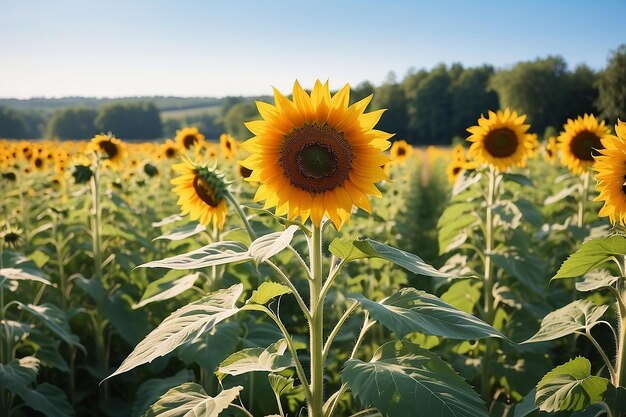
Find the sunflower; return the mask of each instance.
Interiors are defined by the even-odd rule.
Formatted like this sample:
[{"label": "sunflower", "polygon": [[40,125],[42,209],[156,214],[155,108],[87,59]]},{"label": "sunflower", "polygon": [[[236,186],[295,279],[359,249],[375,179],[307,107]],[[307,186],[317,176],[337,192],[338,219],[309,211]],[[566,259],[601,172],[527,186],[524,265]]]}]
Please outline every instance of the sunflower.
[{"label": "sunflower", "polygon": [[179,149],[180,149],[176,142],[172,141],[171,139],[167,139],[165,143],[161,145],[159,154],[160,158],[167,159],[173,159],[178,157],[180,152]]},{"label": "sunflower", "polygon": [[604,201],[604,205],[599,212],[599,216],[603,217],[608,216],[612,224],[620,223],[622,226],[626,226],[626,123],[619,120],[615,128],[617,136],[609,135],[605,135],[601,138],[602,146],[598,151],[599,155],[595,157],[595,163],[592,170],[596,171],[597,187],[599,194],[593,201]]},{"label": "sunflower", "polygon": [[470,157],[480,163],[485,163],[493,166],[499,170],[503,171],[515,165],[522,166],[532,150],[532,140],[526,132],[531,125],[524,124],[526,116],[517,114],[506,108],[504,112],[500,111],[496,113],[490,110],[486,119],[482,114],[477,125],[466,129],[472,134],[466,139],[472,143],[469,149]]},{"label": "sunflower", "polygon": [[611,132],[605,125],[604,121],[598,122],[593,114],[585,114],[584,117],[579,116],[576,120],[569,119],[558,139],[558,146],[561,152],[561,162],[570,169],[573,173],[578,175],[582,174],[594,164],[594,156],[596,156],[598,151],[604,147],[601,138]]},{"label": "sunflower", "polygon": [[413,147],[404,140],[398,140],[393,142],[390,151],[390,155],[393,161],[397,163],[404,164],[410,157],[413,153]]},{"label": "sunflower", "polygon": [[317,80],[311,94],[307,94],[297,81],[293,85],[293,102],[275,89],[274,94],[275,106],[257,101],[257,107],[263,119],[246,123],[247,127],[255,136],[242,144],[243,148],[252,154],[242,163],[253,171],[248,180],[261,182],[254,199],[258,201],[265,200],[265,208],[276,207],[276,215],[287,215],[291,220],[300,217],[303,223],[310,217],[314,225],[320,226],[325,215],[329,217],[338,229],[349,220],[353,204],[370,212],[369,195],[383,196],[374,183],[387,178],[382,166],[390,160],[383,152],[390,146],[389,140],[393,135],[374,129],[384,110],[363,113],[371,100],[371,96],[349,106],[350,85],[346,85],[332,97],[327,83],[323,84]]},{"label": "sunflower", "polygon": [[556,163],[557,157],[557,144],[556,137],[553,136],[548,139],[544,149],[545,151],[545,157],[548,162],[552,164]]},{"label": "sunflower", "polygon": [[530,152],[528,156],[532,158],[536,156],[541,147],[540,143],[538,139],[538,135],[534,133],[532,134],[528,134],[528,139],[531,145]]},{"label": "sunflower", "polygon": [[92,151],[106,158],[107,162],[114,167],[119,167],[126,154],[125,146],[121,141],[110,134],[106,135],[99,134],[92,138],[88,148],[89,151]]},{"label": "sunflower", "polygon": [[446,170],[448,181],[450,184],[454,184],[463,170],[466,162],[462,160],[455,159],[450,162]]},{"label": "sunflower", "polygon": [[205,136],[200,133],[196,127],[187,127],[177,131],[175,140],[181,149],[189,149],[205,141]]},{"label": "sunflower", "polygon": [[455,146],[452,152],[453,154],[453,159],[456,161],[465,161],[466,159],[464,146],[459,144]]},{"label": "sunflower", "polygon": [[236,140],[228,134],[224,133],[220,135],[220,147],[222,152],[227,160],[232,160],[237,151],[239,146]]},{"label": "sunflower", "polygon": [[4,230],[0,231],[0,245],[8,247],[15,248],[19,246],[22,240],[23,231],[21,229],[14,227],[10,225],[7,225]]},{"label": "sunflower", "polygon": [[172,166],[173,170],[181,175],[170,181],[175,186],[174,191],[179,196],[178,203],[183,215],[190,214],[191,220],[199,220],[200,224],[207,225],[212,222],[221,230],[226,219],[227,205],[226,201],[227,187],[222,174],[217,172],[213,168],[208,168],[206,164],[202,165],[193,163],[186,157],[183,162]]}]

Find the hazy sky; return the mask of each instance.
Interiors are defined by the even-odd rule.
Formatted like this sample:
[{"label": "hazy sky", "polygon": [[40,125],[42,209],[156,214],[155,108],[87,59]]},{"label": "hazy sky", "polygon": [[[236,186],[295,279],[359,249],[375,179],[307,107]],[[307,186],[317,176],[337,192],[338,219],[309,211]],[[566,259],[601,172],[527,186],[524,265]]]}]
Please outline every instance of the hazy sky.
[{"label": "hazy sky", "polygon": [[550,54],[562,54],[571,66],[584,62],[597,70],[603,67],[611,50],[626,42],[626,0],[438,1],[388,1],[382,0],[286,1],[237,0],[205,1],[110,0],[106,1],[70,0],[0,0],[0,97],[121,96],[147,95],[212,96],[269,94],[272,86],[288,90],[296,77],[305,86],[311,86],[315,78],[330,79],[332,89],[346,82],[356,85],[365,79],[380,84],[391,69],[401,78],[410,67],[429,68],[439,63],[460,62],[467,66],[489,63],[499,67]]}]

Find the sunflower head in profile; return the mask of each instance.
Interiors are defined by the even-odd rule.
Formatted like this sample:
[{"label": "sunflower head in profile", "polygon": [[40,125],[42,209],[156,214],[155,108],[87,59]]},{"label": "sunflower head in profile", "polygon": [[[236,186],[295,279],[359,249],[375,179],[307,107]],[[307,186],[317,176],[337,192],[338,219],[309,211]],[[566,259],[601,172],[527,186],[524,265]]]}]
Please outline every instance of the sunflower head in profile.
[{"label": "sunflower head in profile", "polygon": [[390,152],[391,159],[396,163],[403,164],[412,156],[414,150],[412,146],[404,140],[398,140],[394,141],[391,147]]},{"label": "sunflower head in profile", "polygon": [[501,171],[513,166],[522,166],[531,152],[532,144],[530,136],[526,133],[530,126],[524,123],[526,116],[517,114],[507,108],[503,111],[494,112],[490,110],[487,118],[481,115],[477,125],[467,129],[471,134],[467,140],[472,143],[469,149],[469,157],[480,163],[485,163],[492,166]]},{"label": "sunflower head in profile", "polygon": [[119,168],[126,155],[126,148],[122,142],[111,134],[106,135],[100,134],[92,138],[88,148],[89,151],[94,152],[101,157],[106,160],[109,165],[116,168]]},{"label": "sunflower head in profile", "polygon": [[180,175],[170,181],[174,186],[174,192],[179,196],[178,203],[184,216],[189,213],[191,220],[198,220],[202,225],[215,224],[218,229],[222,229],[225,222],[227,210],[226,198],[228,191],[223,174],[218,172],[204,164],[197,164],[186,158],[182,162],[171,167]]},{"label": "sunflower head in profile", "polygon": [[170,139],[167,139],[166,142],[161,145],[159,152],[159,158],[169,160],[178,158],[180,151],[178,144]]},{"label": "sunflower head in profile", "polygon": [[592,168],[596,173],[598,195],[593,201],[603,201],[605,205],[599,210],[599,214],[602,218],[608,216],[612,224],[620,224],[626,227],[626,123],[619,121],[615,128],[617,136],[609,135],[604,135],[601,139],[603,147],[598,149],[598,156],[595,157],[595,163]]},{"label": "sunflower head in profile", "polygon": [[236,140],[230,135],[226,133],[220,134],[220,148],[222,153],[227,160],[233,159],[238,149],[238,144]]},{"label": "sunflower head in profile", "polygon": [[544,148],[545,154],[545,158],[550,164],[554,164],[557,160],[557,154],[558,150],[557,145],[557,141],[556,137],[552,136],[551,136],[546,143]]},{"label": "sunflower head in profile", "polygon": [[198,128],[194,127],[187,127],[177,131],[175,141],[181,149],[190,149],[195,147],[205,141],[205,136],[199,132]]},{"label": "sunflower head in profile", "polygon": [[594,163],[594,156],[598,155],[598,151],[604,147],[602,138],[610,133],[609,129],[605,125],[604,121],[598,122],[594,115],[586,113],[583,117],[579,116],[575,120],[569,119],[565,125],[563,130],[558,138],[558,147],[561,152],[561,162],[575,174],[578,175],[585,173]]},{"label": "sunflower head in profile", "polygon": [[349,106],[350,87],[348,83],[332,97],[327,83],[323,84],[318,79],[310,95],[295,81],[292,101],[274,89],[275,106],[257,101],[257,107],[263,119],[246,123],[247,127],[255,136],[242,144],[243,148],[252,154],[242,162],[245,166],[253,171],[248,181],[258,181],[260,185],[255,196],[256,201],[265,201],[265,208],[276,207],[276,215],[287,215],[291,220],[300,217],[303,223],[310,217],[315,226],[320,226],[325,215],[331,219],[337,229],[349,221],[353,204],[370,212],[369,195],[383,196],[374,183],[387,178],[382,167],[390,160],[383,152],[389,147],[392,135],[374,128],[384,111],[364,112],[371,99],[372,95]]}]

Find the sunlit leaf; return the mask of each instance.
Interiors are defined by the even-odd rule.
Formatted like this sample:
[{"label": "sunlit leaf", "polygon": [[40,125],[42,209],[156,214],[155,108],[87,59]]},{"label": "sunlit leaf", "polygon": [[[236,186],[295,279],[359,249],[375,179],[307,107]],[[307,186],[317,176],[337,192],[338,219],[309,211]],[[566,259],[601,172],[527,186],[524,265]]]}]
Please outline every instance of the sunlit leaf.
[{"label": "sunlit leaf", "polygon": [[443,417],[485,417],[489,415],[483,401],[476,392],[437,355],[414,344],[392,340],[380,347],[369,362],[353,359],[348,360],[342,372],[342,379],[348,386],[354,395],[364,405],[373,405],[384,415],[390,417],[403,417],[415,415],[419,409],[419,415]]},{"label": "sunlit leaf", "polygon": [[270,233],[259,238],[252,242],[249,250],[250,256],[258,262],[263,262],[280,252],[289,246],[294,236],[295,232],[299,230],[298,225],[290,225],[288,228],[281,232]]},{"label": "sunlit leaf", "polygon": [[187,253],[159,260],[146,263],[138,267],[157,268],[180,269],[184,270],[197,269],[213,266],[243,262],[252,259],[246,246],[242,243],[225,241],[210,244],[203,247]]},{"label": "sunlit leaf", "polygon": [[359,294],[350,295],[356,300],[370,313],[371,317],[390,329],[401,337],[411,332],[419,332],[434,336],[441,336],[453,339],[479,339],[491,337],[505,338],[502,334],[492,327],[474,316],[457,309],[428,293],[411,288],[404,288],[385,299],[379,302],[372,301]]},{"label": "sunlit leaf", "polygon": [[160,378],[150,379],[142,383],[138,388],[132,410],[132,417],[141,417],[148,409],[154,403],[171,388],[178,386],[193,379],[193,373],[189,370],[185,369],[178,372],[177,374],[167,378]]},{"label": "sunlit leaf", "polygon": [[540,410],[548,412],[581,410],[596,402],[602,401],[603,395],[607,390],[609,383],[608,379],[591,375],[591,363],[586,358],[578,357],[562,365],[556,367],[545,375],[538,384],[535,401]]},{"label": "sunlit leaf", "polygon": [[247,303],[264,305],[274,298],[286,294],[291,293],[291,290],[286,286],[282,284],[273,282],[263,282],[257,290],[253,291],[251,296]]},{"label": "sunlit leaf", "polygon": [[143,417],[218,417],[222,411],[226,409],[239,395],[243,387],[239,386],[221,391],[216,397],[209,397],[199,384],[189,382],[171,389],[161,396],[159,400],[148,409]]},{"label": "sunlit leaf", "polygon": [[186,238],[194,236],[206,230],[206,226],[197,223],[197,222],[193,222],[188,224],[174,229],[168,233],[159,236],[152,240],[166,240],[175,241],[182,240]]},{"label": "sunlit leaf", "polygon": [[142,307],[152,302],[161,301],[173,298],[193,287],[200,273],[195,273],[179,277],[170,271],[166,276],[148,284],[140,302],[132,306],[134,309]]},{"label": "sunlit leaf", "polygon": [[220,377],[227,375],[238,375],[250,372],[260,371],[271,372],[279,372],[295,365],[291,356],[287,351],[287,342],[284,338],[264,349],[262,348],[256,348],[244,349],[231,355],[222,362],[219,367],[217,372]]},{"label": "sunlit leaf", "polygon": [[217,291],[198,301],[181,308],[173,313],[141,341],[115,372],[109,375],[106,379],[130,370],[140,365],[151,362],[158,357],[164,356],[183,344],[193,340],[222,321],[236,314],[240,310],[235,305],[243,290],[243,286],[239,283],[227,289]]},{"label": "sunlit leaf", "polygon": [[612,276],[608,270],[596,270],[585,274],[583,281],[577,282],[575,284],[576,289],[579,291],[584,292],[611,287],[621,278]]},{"label": "sunlit leaf", "polygon": [[65,313],[58,307],[52,304],[45,303],[40,305],[26,304],[16,301],[17,306],[28,312],[35,317],[48,329],[67,343],[78,347],[85,352],[84,348],[80,343],[79,339],[76,335],[72,334]]},{"label": "sunlit leaf", "polygon": [[608,305],[598,306],[587,300],[577,300],[569,304],[548,314],[542,321],[540,329],[537,333],[524,343],[542,342],[556,339],[577,332],[584,332],[591,329],[601,318],[608,308]]},{"label": "sunlit leaf", "polygon": [[7,389],[15,394],[20,387],[26,387],[35,381],[39,371],[40,360],[32,356],[28,356],[23,358],[13,360],[7,364],[0,363],[0,389]]},{"label": "sunlit leaf", "polygon": [[581,276],[608,261],[617,255],[622,255],[626,254],[626,236],[620,235],[614,235],[606,237],[598,238],[583,243],[577,251],[570,256],[561,266],[558,272],[552,279],[568,278]]}]

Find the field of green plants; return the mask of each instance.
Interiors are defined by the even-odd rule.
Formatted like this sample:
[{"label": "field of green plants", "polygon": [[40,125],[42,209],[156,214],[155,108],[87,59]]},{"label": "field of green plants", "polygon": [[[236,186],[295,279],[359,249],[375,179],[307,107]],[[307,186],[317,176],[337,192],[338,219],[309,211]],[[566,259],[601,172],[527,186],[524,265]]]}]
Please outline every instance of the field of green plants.
[{"label": "field of green plants", "polygon": [[626,416],[626,235],[621,226],[626,216],[626,126],[614,120],[602,122],[589,115],[566,121],[559,137],[538,138],[522,116],[508,110],[477,117],[476,126],[468,126],[468,143],[454,148],[415,148],[375,128],[382,111],[365,113],[369,97],[348,107],[349,87],[333,94],[318,82],[310,94],[295,85],[292,97],[275,92],[274,104],[258,103],[261,119],[247,124],[252,138],[242,144],[225,134],[217,145],[190,128],[182,130],[174,141],[128,145],[109,134],[80,142],[0,141],[0,416],[35,416],[379,416],[477,417],[484,416]]}]

